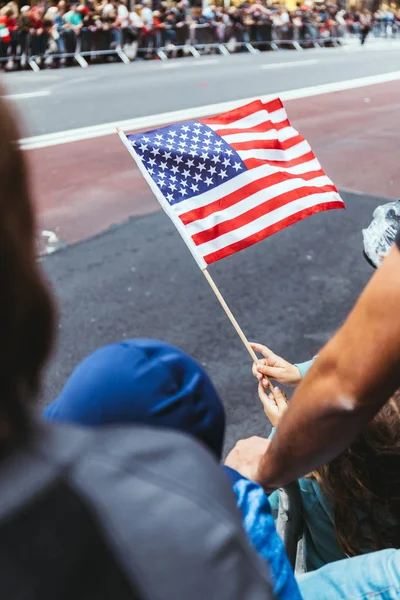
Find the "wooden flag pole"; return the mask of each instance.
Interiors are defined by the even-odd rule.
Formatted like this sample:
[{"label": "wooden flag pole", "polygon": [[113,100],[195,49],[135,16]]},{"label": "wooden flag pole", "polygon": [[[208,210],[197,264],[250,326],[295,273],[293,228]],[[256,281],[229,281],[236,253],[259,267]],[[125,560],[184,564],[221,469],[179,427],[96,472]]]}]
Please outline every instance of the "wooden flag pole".
[{"label": "wooden flag pole", "polygon": [[[245,335],[224,299],[222,295],[207,269],[201,269],[210,286],[214,292],[225,312],[239,336],[250,355],[254,362],[257,363],[259,359],[250,345]],[[268,379],[269,388],[274,396],[274,391],[273,386],[270,380]]]}]

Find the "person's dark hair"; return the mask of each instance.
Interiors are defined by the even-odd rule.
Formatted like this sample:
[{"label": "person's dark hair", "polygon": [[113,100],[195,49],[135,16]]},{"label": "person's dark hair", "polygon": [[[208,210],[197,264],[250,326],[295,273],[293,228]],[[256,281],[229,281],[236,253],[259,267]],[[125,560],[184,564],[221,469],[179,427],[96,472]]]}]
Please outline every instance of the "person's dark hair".
[{"label": "person's dark hair", "polygon": [[334,503],[336,535],[347,556],[355,556],[370,551],[400,547],[400,390],[398,390],[344,453],[312,474],[319,484],[324,495]]},{"label": "person's dark hair", "polygon": [[50,294],[42,276],[36,257],[36,230],[33,206],[24,157],[18,145],[18,133],[16,122],[6,101],[2,99],[0,90],[0,334],[0,448],[8,440],[24,434],[30,426],[29,405],[38,393],[39,389],[42,369],[51,349],[53,334],[53,307]]}]

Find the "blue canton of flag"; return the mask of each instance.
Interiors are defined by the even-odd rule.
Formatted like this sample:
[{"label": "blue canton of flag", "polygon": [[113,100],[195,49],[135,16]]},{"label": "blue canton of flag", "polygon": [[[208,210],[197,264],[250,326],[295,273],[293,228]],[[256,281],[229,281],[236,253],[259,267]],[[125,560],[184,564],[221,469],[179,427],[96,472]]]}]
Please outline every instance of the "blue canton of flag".
[{"label": "blue canton of flag", "polygon": [[139,156],[145,168],[170,205],[173,205],[213,189],[247,170],[245,165],[236,151],[224,140],[207,126],[197,121],[192,121],[174,125],[142,134],[136,134],[126,136]]}]

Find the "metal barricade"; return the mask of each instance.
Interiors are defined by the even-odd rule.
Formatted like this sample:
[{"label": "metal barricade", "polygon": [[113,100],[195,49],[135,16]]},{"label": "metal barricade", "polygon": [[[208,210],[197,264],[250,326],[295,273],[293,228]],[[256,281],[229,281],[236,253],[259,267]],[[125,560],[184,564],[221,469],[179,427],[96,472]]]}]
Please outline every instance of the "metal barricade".
[{"label": "metal barricade", "polygon": [[[138,56],[142,58],[155,58],[166,60],[180,56],[192,55],[197,58],[205,54],[215,53],[225,55],[237,52],[249,52],[255,54],[261,51],[288,49],[299,51],[312,47],[325,47],[341,45],[340,27],[332,27],[328,32],[324,31],[325,37],[321,37],[317,28],[310,26],[282,28],[274,26],[268,21],[243,26],[240,22],[228,24],[221,22],[213,22],[197,24],[179,23],[173,26],[167,24],[145,33],[129,28],[124,29],[106,26],[94,29],[85,26],[77,36],[72,29],[64,30],[56,40],[46,33],[30,35],[25,31],[14,32],[10,43],[0,40],[0,66],[5,65],[8,69],[29,67],[37,72],[42,67],[79,64],[83,68],[96,61],[104,61],[114,58],[128,64]],[[135,46],[134,52],[123,51],[125,43],[129,47]]]}]

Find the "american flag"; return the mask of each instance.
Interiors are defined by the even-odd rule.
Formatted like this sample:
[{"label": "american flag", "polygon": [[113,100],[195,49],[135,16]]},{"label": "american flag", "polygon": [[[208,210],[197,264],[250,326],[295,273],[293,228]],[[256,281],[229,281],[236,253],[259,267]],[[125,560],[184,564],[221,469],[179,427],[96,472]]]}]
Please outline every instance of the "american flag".
[{"label": "american flag", "polygon": [[239,108],[212,118],[184,122],[147,132],[121,137],[165,210],[174,222],[201,268],[252,245],[294,223],[320,211],[345,207],[336,188],[324,172],[306,140],[291,126],[280,98],[267,102],[257,100]]}]

